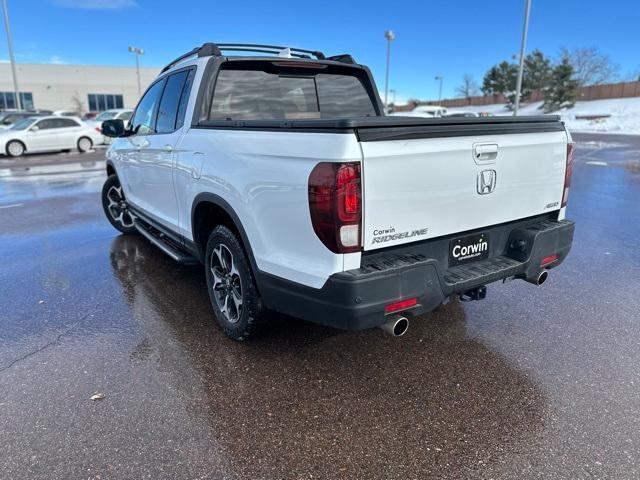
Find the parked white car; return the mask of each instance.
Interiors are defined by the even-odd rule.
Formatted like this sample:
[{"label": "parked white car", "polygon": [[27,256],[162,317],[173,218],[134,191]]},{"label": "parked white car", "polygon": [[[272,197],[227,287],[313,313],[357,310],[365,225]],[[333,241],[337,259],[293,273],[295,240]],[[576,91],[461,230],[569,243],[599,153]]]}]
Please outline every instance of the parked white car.
[{"label": "parked white car", "polygon": [[93,145],[102,143],[102,135],[93,128],[84,124],[77,118],[53,116],[44,117],[30,117],[20,120],[9,129],[0,132],[0,152],[13,157],[18,157],[26,153],[64,150],[69,149],[76,149],[81,152],[86,152],[92,149]]},{"label": "parked white car", "polygon": [[450,110],[445,114],[444,113],[443,117],[452,118],[474,118],[480,116],[475,112],[464,110]]},{"label": "parked white car", "polygon": [[86,124],[95,128],[101,129],[102,122],[106,120],[121,119],[124,123],[126,125],[131,117],[134,110],[128,109],[111,109],[102,112],[94,118],[89,120],[84,121]]},{"label": "parked white car", "polygon": [[30,112],[18,110],[11,111],[5,111],[0,114],[0,130],[7,130],[13,127],[14,124],[25,118],[38,116],[41,117],[44,115],[36,112]]},{"label": "parked white car", "polygon": [[78,112],[71,110],[57,110],[52,113],[52,115],[56,116],[73,117],[79,117]]},{"label": "parked white car", "polygon": [[392,113],[391,116],[415,117],[438,118],[447,115],[447,108],[441,106],[423,105],[417,107],[413,110],[409,112],[400,112]]}]

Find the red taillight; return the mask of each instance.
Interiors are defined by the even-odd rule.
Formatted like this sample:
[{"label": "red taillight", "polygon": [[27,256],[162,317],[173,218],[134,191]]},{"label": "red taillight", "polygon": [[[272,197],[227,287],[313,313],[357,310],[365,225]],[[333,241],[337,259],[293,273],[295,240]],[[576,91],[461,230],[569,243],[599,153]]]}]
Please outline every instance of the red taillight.
[{"label": "red taillight", "polygon": [[561,207],[565,207],[567,204],[569,194],[569,190],[571,183],[573,165],[573,161],[574,143],[568,143],[567,148],[566,167],[564,185]]},{"label": "red taillight", "polygon": [[401,301],[395,302],[390,304],[385,307],[385,312],[386,314],[395,312],[407,309],[413,307],[417,305],[417,298],[410,298]]},{"label": "red taillight", "polygon": [[361,223],[361,179],[359,163],[335,163],[323,162],[315,166],[309,177],[308,192],[309,204],[312,223],[315,233],[327,248],[336,253],[349,253],[359,251],[361,247],[360,237]]},{"label": "red taillight", "polygon": [[550,264],[556,261],[558,257],[557,258],[557,254],[553,254],[548,256],[547,256],[542,259],[541,262],[540,266],[542,267]]},{"label": "red taillight", "polygon": [[102,133],[102,131],[100,127],[95,127],[95,129],[98,133]]}]

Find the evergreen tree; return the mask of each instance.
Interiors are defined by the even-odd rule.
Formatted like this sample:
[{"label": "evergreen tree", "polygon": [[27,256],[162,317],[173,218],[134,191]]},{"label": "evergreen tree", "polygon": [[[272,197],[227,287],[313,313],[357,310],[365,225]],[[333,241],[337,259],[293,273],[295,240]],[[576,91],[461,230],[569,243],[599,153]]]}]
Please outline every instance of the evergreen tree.
[{"label": "evergreen tree", "polygon": [[524,61],[523,86],[526,84],[526,86],[529,91],[538,90],[542,91],[548,85],[552,72],[552,67],[551,62],[540,50],[535,50],[526,56]]},{"label": "evergreen tree", "polygon": [[517,75],[517,66],[504,61],[499,64],[492,67],[490,69],[484,76],[482,90],[485,95],[500,94],[507,96],[515,90]]},{"label": "evergreen tree", "polygon": [[[511,108],[515,101],[516,87],[518,71],[518,65],[504,61],[499,64],[492,67],[484,76],[482,89],[484,94],[487,95],[499,93],[505,96],[508,102],[507,107]],[[548,85],[552,69],[550,60],[539,50],[535,50],[525,57],[524,64],[523,78],[521,88],[521,101],[526,101],[530,97],[533,90],[543,90]]]},{"label": "evergreen tree", "polygon": [[561,108],[570,108],[574,106],[578,93],[579,81],[574,76],[574,70],[567,56],[565,56],[560,63],[553,68],[549,85],[545,91],[544,112],[549,112],[557,110]]}]

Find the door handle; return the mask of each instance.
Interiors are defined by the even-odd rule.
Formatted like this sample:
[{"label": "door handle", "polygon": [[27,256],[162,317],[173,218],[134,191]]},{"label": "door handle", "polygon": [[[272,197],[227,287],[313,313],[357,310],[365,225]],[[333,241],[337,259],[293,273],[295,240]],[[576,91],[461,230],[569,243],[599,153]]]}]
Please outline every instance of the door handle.
[{"label": "door handle", "polygon": [[168,152],[172,152],[173,151],[173,147],[170,145],[168,144],[164,146],[164,151]]}]

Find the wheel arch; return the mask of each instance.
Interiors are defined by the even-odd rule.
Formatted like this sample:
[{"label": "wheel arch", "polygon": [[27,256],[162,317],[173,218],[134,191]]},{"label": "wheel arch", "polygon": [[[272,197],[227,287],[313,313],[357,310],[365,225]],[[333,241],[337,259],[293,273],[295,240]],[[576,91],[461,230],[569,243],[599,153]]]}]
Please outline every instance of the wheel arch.
[{"label": "wheel arch", "polygon": [[114,174],[117,176],[117,172],[114,165],[112,164],[114,163],[109,160],[107,160],[106,165],[106,170],[107,176]]},{"label": "wheel arch", "polygon": [[204,263],[206,244],[209,235],[212,229],[219,225],[224,225],[237,234],[248,258],[255,277],[258,273],[257,266],[250,242],[245,230],[239,217],[231,205],[221,197],[215,194],[207,192],[204,192],[197,195],[193,202],[191,212],[191,229],[194,247],[194,249],[200,258]]}]

